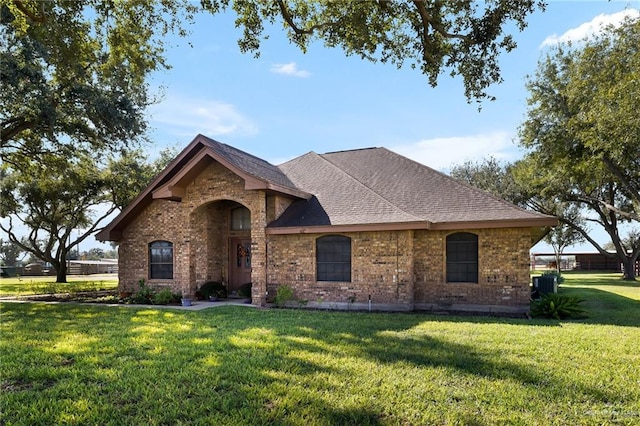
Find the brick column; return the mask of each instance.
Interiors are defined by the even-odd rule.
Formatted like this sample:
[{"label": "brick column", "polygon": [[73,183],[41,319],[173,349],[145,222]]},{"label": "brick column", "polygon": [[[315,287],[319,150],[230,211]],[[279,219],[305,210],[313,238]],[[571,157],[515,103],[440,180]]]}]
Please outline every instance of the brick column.
[{"label": "brick column", "polygon": [[266,306],[266,293],[267,289],[266,282],[267,261],[266,238],[266,234],[265,229],[267,224],[266,215],[266,195],[262,190],[257,195],[251,207],[251,252],[252,256],[251,260],[252,272],[251,270],[252,284],[252,304],[260,306]]}]

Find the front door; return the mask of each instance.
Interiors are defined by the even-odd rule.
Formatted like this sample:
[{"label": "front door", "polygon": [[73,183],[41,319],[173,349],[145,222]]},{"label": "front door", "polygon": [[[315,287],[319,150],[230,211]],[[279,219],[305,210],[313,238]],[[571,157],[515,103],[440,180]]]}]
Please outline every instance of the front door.
[{"label": "front door", "polygon": [[243,238],[231,238],[229,248],[230,248],[229,259],[229,281],[228,290],[229,294],[237,294],[237,292],[243,284],[251,283],[251,240]]}]

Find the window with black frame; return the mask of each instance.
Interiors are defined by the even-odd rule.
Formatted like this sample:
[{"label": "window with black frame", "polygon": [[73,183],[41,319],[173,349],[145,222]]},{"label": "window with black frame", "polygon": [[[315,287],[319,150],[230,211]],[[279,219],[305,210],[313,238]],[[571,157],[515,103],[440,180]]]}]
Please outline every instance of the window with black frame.
[{"label": "window with black frame", "polygon": [[317,270],[316,281],[351,282],[351,238],[345,236],[335,235],[329,235],[317,238],[316,243],[316,262]]},{"label": "window with black frame", "polygon": [[173,279],[173,243],[166,241],[155,241],[149,244],[149,279]]},{"label": "window with black frame", "polygon": [[459,282],[478,283],[478,235],[465,232],[459,232],[447,236],[446,241],[446,272],[447,282]]}]

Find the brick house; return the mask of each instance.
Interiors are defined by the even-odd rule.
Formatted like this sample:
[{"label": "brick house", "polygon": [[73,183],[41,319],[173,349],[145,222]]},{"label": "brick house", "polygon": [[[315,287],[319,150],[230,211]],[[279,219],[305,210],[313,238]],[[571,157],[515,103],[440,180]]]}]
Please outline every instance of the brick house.
[{"label": "brick house", "polygon": [[199,134],[137,198],[97,235],[99,240],[119,242],[119,290],[134,291],[140,278],[157,287],[165,286],[191,296],[205,281],[221,281],[231,294],[250,281],[252,304],[263,305],[273,299],[280,285],[292,287],[295,297],[310,307],[391,310],[458,310],[519,313],[529,311],[529,249],[557,222],[556,218],[527,211],[381,147],[320,154],[311,152],[278,166]]}]

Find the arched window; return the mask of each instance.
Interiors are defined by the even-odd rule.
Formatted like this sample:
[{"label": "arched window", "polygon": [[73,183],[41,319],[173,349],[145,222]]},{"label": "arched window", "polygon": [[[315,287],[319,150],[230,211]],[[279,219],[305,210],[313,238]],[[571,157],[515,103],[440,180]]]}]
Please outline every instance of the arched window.
[{"label": "arched window", "polygon": [[149,244],[149,279],[173,279],[173,243],[166,241],[154,241]]},{"label": "arched window", "polygon": [[351,282],[351,238],[344,236],[332,235],[316,238],[316,249],[317,281],[326,281],[347,282]]},{"label": "arched window", "polygon": [[446,239],[446,270],[447,282],[465,282],[478,283],[478,235],[465,232],[450,234]]},{"label": "arched window", "polygon": [[251,230],[251,215],[249,210],[245,207],[236,207],[231,212],[231,230]]}]

